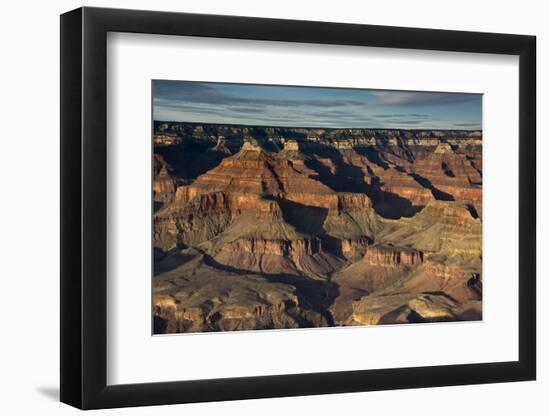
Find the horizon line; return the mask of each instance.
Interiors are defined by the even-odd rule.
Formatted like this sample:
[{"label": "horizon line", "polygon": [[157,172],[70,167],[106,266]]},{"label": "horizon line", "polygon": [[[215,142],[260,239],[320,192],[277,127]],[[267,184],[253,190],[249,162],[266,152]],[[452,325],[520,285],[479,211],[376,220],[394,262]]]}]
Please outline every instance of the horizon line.
[{"label": "horizon line", "polygon": [[415,131],[422,131],[426,130],[435,131],[456,131],[475,132],[477,131],[482,132],[483,128],[468,129],[470,128],[435,128],[431,127],[423,128],[409,128],[387,127],[352,127],[320,126],[305,126],[271,125],[262,125],[235,123],[200,122],[165,120],[158,120],[152,119],[153,123],[176,123],[185,124],[206,125],[229,126],[234,126],[256,128],[275,128],[298,129],[330,129],[335,130],[339,129],[354,130],[392,130]]}]

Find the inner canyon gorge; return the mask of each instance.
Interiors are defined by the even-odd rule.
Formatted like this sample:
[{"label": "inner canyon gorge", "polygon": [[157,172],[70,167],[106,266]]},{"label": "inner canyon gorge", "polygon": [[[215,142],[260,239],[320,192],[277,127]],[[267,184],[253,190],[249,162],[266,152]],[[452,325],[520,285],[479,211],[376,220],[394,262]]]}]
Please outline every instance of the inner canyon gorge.
[{"label": "inner canyon gorge", "polygon": [[155,121],[153,132],[153,333],[172,333],[301,328],[482,320],[482,134],[481,130],[440,130],[301,128],[270,127]]}]

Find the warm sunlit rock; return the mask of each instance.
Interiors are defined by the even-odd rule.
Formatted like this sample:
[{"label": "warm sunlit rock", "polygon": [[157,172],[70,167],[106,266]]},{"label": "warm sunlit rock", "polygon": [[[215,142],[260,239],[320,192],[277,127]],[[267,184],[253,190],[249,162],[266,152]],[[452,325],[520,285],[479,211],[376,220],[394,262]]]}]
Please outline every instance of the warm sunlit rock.
[{"label": "warm sunlit rock", "polygon": [[453,131],[417,131],[370,129],[329,129],[271,128],[163,123],[155,134],[153,189],[155,208],[153,225],[155,254],[154,306],[156,332],[180,332],[380,324],[481,319],[482,290],[481,258],[482,202],[481,132]]}]

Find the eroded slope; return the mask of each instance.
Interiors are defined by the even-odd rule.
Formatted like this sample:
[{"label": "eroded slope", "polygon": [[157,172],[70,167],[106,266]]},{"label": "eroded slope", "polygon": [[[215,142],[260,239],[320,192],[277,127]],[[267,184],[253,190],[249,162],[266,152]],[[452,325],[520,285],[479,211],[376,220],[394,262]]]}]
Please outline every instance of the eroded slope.
[{"label": "eroded slope", "polygon": [[479,132],[256,128],[173,123],[156,125],[153,192],[155,202],[154,225],[155,265],[154,290],[155,332],[214,331],[481,319],[481,261],[481,136]]}]

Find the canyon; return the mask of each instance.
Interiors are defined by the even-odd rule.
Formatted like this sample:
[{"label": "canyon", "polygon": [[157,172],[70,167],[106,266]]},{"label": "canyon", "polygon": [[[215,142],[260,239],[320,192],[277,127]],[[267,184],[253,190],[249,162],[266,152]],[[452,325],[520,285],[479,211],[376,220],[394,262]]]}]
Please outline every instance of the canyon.
[{"label": "canyon", "polygon": [[153,145],[153,255],[154,259],[153,300],[154,333],[175,333],[417,323],[482,320],[482,131],[438,130],[291,128],[170,122],[154,122]]}]

